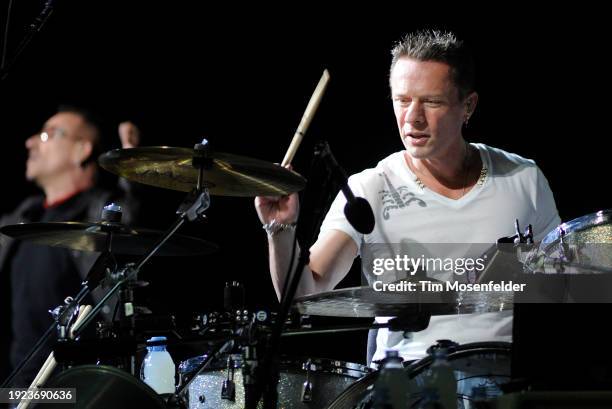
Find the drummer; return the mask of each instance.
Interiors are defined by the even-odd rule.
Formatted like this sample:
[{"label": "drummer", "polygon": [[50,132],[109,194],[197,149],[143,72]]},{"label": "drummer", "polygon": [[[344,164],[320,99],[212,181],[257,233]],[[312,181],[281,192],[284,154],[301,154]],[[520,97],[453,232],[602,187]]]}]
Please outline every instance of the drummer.
[{"label": "drummer", "polygon": [[[478,96],[474,88],[474,62],[466,44],[450,32],[420,31],[405,35],[392,49],[390,80],[392,104],[403,149],[381,160],[375,168],[365,170],[349,178],[349,184],[355,195],[367,198],[375,214],[375,228],[371,234],[359,234],[347,221],[343,212],[345,200],[341,192],[335,199],[322,224],[318,238],[310,250],[310,264],[304,269],[297,296],[332,290],[348,272],[356,256],[363,256],[377,244],[401,243],[409,247],[422,249],[432,243],[494,243],[499,237],[514,235],[513,222],[518,218],[522,225],[532,224],[537,241],[561,222],[546,177],[532,160],[480,143],[467,143],[462,134],[476,108]],[[427,329],[413,333],[378,330],[374,362],[383,358],[387,349],[397,349],[405,360],[420,359],[426,355],[426,349],[440,339],[449,339],[461,343],[492,341],[510,342],[512,333],[512,311],[433,317]],[[291,255],[299,209],[297,193],[282,197],[257,197],[255,204],[261,222],[268,235],[270,270],[276,293],[280,297]],[[366,263],[362,263],[362,269],[367,273]]]}]

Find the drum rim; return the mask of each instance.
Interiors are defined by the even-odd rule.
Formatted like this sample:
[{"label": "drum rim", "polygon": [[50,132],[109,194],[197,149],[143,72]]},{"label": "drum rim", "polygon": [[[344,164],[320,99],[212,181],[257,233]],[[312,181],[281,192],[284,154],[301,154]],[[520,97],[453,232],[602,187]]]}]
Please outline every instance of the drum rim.
[{"label": "drum rim", "polygon": [[115,367],[106,365],[91,365],[81,365],[72,367],[61,372],[49,380],[45,385],[45,387],[55,387],[64,380],[75,373],[79,375],[80,373],[87,374],[91,373],[100,376],[106,376],[110,375],[115,376],[127,382],[132,386],[136,387],[148,395],[152,400],[156,400],[160,405],[160,407],[165,407],[165,401],[148,385],[129,373]]},{"label": "drum rim", "polygon": [[[368,389],[376,380],[380,371],[377,370],[370,373],[355,382],[348,387],[330,403],[326,409],[335,409],[344,408],[347,406],[342,406],[347,399],[351,399],[356,394],[362,393]],[[484,341],[471,343],[461,344],[455,347],[455,350],[448,356],[460,357],[468,352],[476,350],[495,352],[507,352],[510,356],[512,349],[512,343],[500,341]],[[409,377],[414,377],[416,369],[421,370],[427,366],[422,364],[428,359],[427,363],[431,363],[431,357],[427,356],[418,360],[410,361],[405,365],[405,369]],[[423,365],[423,368],[413,368],[418,364]]]},{"label": "drum rim", "polygon": [[563,223],[549,233],[543,238],[540,249],[546,251],[550,245],[557,244],[561,237],[561,232],[563,231],[565,235],[575,233],[591,227],[598,226],[612,221],[612,209],[605,209],[593,213],[582,216],[567,222]]},{"label": "drum rim", "polygon": [[[512,351],[512,342],[494,341],[484,341],[482,342],[478,342],[462,344],[451,348],[451,350],[448,354],[449,361],[461,358],[463,356],[476,351],[483,353],[492,352],[505,352],[510,358]],[[414,361],[404,367],[408,370],[409,377],[411,377],[419,373],[429,365],[430,365],[433,359],[430,355]]]}]

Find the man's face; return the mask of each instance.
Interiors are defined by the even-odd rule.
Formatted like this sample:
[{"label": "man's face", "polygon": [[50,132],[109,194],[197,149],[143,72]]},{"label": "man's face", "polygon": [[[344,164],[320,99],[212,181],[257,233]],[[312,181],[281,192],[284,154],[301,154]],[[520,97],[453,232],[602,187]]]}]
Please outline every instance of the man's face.
[{"label": "man's face", "polygon": [[80,115],[69,112],[62,112],[56,114],[47,120],[41,131],[27,139],[25,144],[28,151],[28,157],[26,165],[26,176],[27,180],[36,182],[40,185],[47,183],[80,165],[80,145],[88,131],[85,123]]},{"label": "man's face", "polygon": [[461,149],[461,128],[467,113],[466,101],[469,102],[470,98],[476,98],[474,93],[464,101],[460,101],[457,87],[453,84],[451,76],[451,68],[445,63],[429,61],[419,61],[405,57],[398,60],[391,73],[390,81],[393,105],[399,131],[404,145],[411,156],[420,159],[429,159],[444,158],[452,149]]}]

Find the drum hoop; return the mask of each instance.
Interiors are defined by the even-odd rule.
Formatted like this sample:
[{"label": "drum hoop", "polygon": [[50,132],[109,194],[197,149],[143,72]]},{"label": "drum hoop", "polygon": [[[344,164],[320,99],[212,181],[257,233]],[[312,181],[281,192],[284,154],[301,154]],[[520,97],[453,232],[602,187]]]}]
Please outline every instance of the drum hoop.
[{"label": "drum hoop", "polygon": [[606,209],[577,218],[562,224],[547,234],[542,241],[541,250],[547,250],[550,245],[558,244],[557,243],[561,237],[561,230],[563,230],[564,234],[569,235],[593,227],[612,222],[612,209]]},{"label": "drum hoop", "polygon": [[[450,361],[474,354],[499,353],[504,353],[510,357],[512,349],[512,344],[508,342],[492,341],[490,342],[479,342],[463,344],[453,348],[448,354],[448,359]],[[409,372],[410,376],[415,375],[429,366],[432,362],[432,358],[430,355],[419,360],[414,361],[407,365],[406,368]]]},{"label": "drum hoop", "polygon": [[[347,387],[339,396],[334,399],[326,409],[342,409],[346,408],[347,402],[353,403],[353,398],[362,393],[375,383],[379,375],[379,371],[373,371]],[[469,343],[457,346],[453,352],[449,354],[449,357],[461,357],[475,351],[490,352],[498,352],[511,354],[511,343],[507,342],[498,342],[492,341],[490,342],[483,342]],[[431,361],[431,357],[426,357],[419,360],[411,361],[405,365],[405,369],[412,375],[415,371],[424,369]]]},{"label": "drum hoop", "polygon": [[97,376],[119,379],[124,382],[137,389],[148,396],[152,401],[159,403],[159,407],[166,407],[164,400],[148,385],[137,378],[126,372],[117,368],[105,365],[83,365],[72,367],[61,372],[47,382],[45,387],[68,387],[63,383],[75,373],[82,376],[95,374]]}]

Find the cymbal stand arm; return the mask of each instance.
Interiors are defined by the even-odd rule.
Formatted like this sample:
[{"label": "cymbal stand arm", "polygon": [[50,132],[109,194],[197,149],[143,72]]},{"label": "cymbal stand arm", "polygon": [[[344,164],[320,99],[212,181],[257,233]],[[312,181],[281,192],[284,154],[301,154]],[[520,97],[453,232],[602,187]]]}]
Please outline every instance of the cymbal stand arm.
[{"label": "cymbal stand arm", "polygon": [[128,281],[135,278],[139,272],[146,263],[176,232],[186,221],[195,221],[202,217],[204,212],[210,205],[210,198],[207,189],[204,189],[196,198],[189,208],[181,213],[179,217],[173,224],[142,258],[136,265],[132,263],[126,265],[119,273],[120,280],[115,284],[92,310],[91,312],[73,331],[76,339],[97,315],[106,303],[118,290],[122,286]]}]

